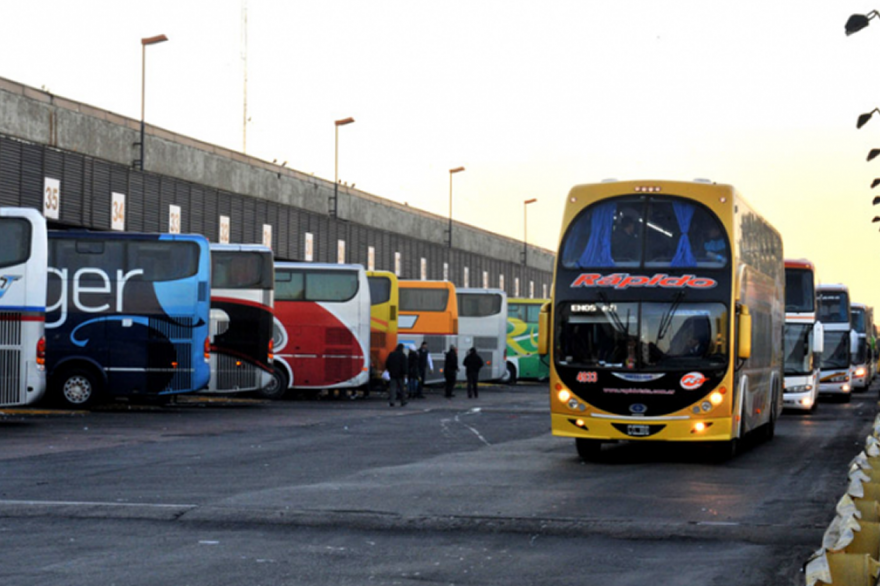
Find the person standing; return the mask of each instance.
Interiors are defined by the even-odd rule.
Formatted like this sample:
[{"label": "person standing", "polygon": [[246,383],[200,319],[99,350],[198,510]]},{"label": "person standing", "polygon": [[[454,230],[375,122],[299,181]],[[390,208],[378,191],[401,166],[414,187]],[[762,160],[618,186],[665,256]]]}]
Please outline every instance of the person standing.
[{"label": "person standing", "polygon": [[428,347],[427,342],[422,342],[418,351],[418,360],[419,377],[418,398],[424,398],[424,390],[427,371],[429,370],[433,373],[434,369],[433,362]]},{"label": "person standing", "polygon": [[454,397],[453,391],[456,381],[458,369],[459,370],[457,353],[455,345],[451,345],[449,350],[445,355],[444,369],[445,387],[445,397],[450,398]]},{"label": "person standing", "polygon": [[390,378],[389,385],[389,405],[394,406],[396,399],[400,401],[401,406],[405,406],[407,403],[406,397],[405,380],[408,368],[407,358],[403,350],[403,344],[398,344],[395,350],[391,352],[386,360],[386,369],[388,370]]},{"label": "person standing", "polygon": [[478,398],[478,382],[480,369],[484,366],[484,362],[477,352],[475,347],[471,347],[463,361],[466,372],[467,386],[467,394],[468,398]]},{"label": "person standing", "polygon": [[419,391],[419,361],[418,352],[414,349],[409,349],[408,354],[408,362],[407,381],[408,393],[410,398],[424,398]]}]

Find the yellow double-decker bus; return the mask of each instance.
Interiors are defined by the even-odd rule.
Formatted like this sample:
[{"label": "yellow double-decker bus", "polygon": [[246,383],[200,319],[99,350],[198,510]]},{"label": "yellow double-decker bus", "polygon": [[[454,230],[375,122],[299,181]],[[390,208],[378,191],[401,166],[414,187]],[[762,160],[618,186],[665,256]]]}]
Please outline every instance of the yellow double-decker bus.
[{"label": "yellow double-decker bus", "polygon": [[379,377],[384,370],[387,357],[396,347],[398,343],[398,313],[399,303],[398,278],[394,273],[387,271],[367,271],[367,277],[369,285],[371,298],[371,332],[370,347],[371,373],[374,378]]},{"label": "yellow double-decker bus", "polygon": [[771,439],[783,402],[784,259],[781,237],[731,186],[705,182],[627,181],[575,186],[567,197],[554,276],[552,301],[541,309],[540,352],[550,355],[550,400],[553,435],[575,438],[579,454],[585,461],[600,456],[603,441],[717,441],[715,448],[724,459],[736,453],[739,440],[756,429]]}]

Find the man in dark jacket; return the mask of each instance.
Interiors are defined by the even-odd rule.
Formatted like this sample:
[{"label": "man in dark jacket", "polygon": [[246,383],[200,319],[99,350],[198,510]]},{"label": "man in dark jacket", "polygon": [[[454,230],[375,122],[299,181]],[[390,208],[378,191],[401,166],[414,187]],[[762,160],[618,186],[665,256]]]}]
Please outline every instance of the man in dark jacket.
[{"label": "man in dark jacket", "polygon": [[478,386],[479,370],[484,366],[484,362],[473,346],[468,352],[463,362],[466,371],[467,385],[467,392],[468,398],[478,398]]},{"label": "man in dark jacket", "polygon": [[407,405],[405,383],[405,379],[408,369],[408,365],[407,358],[403,350],[403,344],[398,344],[395,350],[391,352],[386,360],[386,367],[388,371],[390,379],[389,390],[389,402],[390,406],[394,406],[395,402],[395,397],[400,400],[401,406]]},{"label": "man in dark jacket", "polygon": [[457,353],[455,345],[451,345],[449,350],[445,355],[444,367],[445,389],[445,397],[450,398],[454,397],[453,391],[456,381],[458,369],[459,370]]},{"label": "man in dark jacket", "polygon": [[434,369],[433,362],[426,342],[422,342],[418,351],[419,367],[419,378],[418,395],[423,398],[423,396],[427,372],[429,370],[433,373]]},{"label": "man in dark jacket", "polygon": [[408,370],[407,383],[409,396],[412,398],[424,398],[419,386],[419,359],[418,352],[414,349],[410,349],[408,352]]}]

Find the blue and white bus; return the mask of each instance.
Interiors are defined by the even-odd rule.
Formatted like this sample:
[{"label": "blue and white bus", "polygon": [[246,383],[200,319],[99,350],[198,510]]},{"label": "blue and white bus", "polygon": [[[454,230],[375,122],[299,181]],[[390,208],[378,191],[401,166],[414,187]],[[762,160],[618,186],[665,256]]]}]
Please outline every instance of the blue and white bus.
[{"label": "blue and white bus", "polygon": [[50,395],[69,406],[83,407],[112,397],[154,397],[201,390],[209,381],[210,254],[208,241],[203,236],[49,231],[46,358]]},{"label": "blue and white bus", "polygon": [[470,348],[475,348],[485,364],[479,373],[479,381],[500,381],[508,376],[507,360],[506,362],[508,305],[506,292],[500,289],[457,288],[456,293],[459,313],[458,332],[458,340],[460,368],[458,374],[458,381],[466,381],[466,370],[462,363]]},{"label": "blue and white bus", "polygon": [[37,210],[20,208],[0,208],[0,406],[19,406],[35,403],[45,392],[45,340],[44,336],[47,256],[46,244],[46,222]]}]

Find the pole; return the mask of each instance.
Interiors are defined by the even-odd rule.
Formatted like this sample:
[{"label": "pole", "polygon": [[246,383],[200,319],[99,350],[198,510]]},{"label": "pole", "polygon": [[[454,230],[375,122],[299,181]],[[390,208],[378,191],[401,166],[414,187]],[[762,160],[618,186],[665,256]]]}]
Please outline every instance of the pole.
[{"label": "pole", "polygon": [[142,90],[140,130],[139,155],[138,166],[142,172],[144,168],[144,152],[145,130],[145,54],[146,44],[142,43]]},{"label": "pole", "polygon": [[523,265],[527,265],[527,206],[532,203],[536,202],[538,200],[535,198],[524,201],[524,229],[523,250],[522,259]]},{"label": "pole", "polygon": [[453,226],[452,213],[452,178],[453,174],[464,171],[465,169],[463,166],[448,170],[450,174],[449,183],[449,207],[448,230],[448,238],[447,242],[448,248],[452,249],[452,230]]},{"label": "pole", "polygon": [[331,217],[336,217],[338,209],[338,182],[339,184],[338,175],[338,135],[339,125],[338,122],[335,126],[335,147],[334,180],[334,188],[333,205],[331,211]]}]

